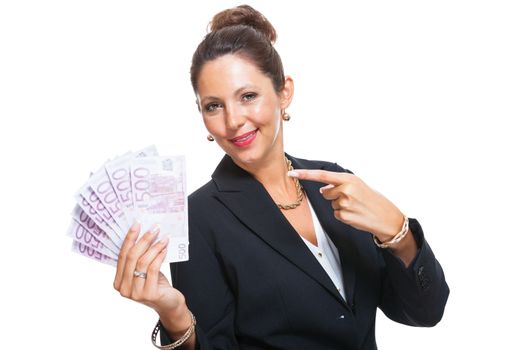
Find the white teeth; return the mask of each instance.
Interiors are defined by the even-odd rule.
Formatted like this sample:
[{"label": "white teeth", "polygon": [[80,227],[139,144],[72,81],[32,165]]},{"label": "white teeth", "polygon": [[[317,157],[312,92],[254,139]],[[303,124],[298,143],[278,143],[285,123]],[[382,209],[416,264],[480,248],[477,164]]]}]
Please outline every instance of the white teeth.
[{"label": "white teeth", "polygon": [[250,138],[254,133],[250,133],[250,134],[240,139],[235,140],[235,142],[242,142]]}]

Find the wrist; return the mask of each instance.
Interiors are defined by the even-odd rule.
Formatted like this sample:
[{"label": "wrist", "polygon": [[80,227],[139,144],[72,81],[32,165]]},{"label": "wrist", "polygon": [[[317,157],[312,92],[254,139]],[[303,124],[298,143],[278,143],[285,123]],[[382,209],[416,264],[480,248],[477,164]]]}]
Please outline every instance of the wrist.
[{"label": "wrist", "polygon": [[409,232],[409,221],[408,217],[403,215],[403,220],[400,231],[396,234],[388,235],[386,239],[379,235],[374,234],[374,241],[377,246],[381,248],[390,248],[394,249],[397,248]]},{"label": "wrist", "polygon": [[[180,332],[170,332],[162,323],[160,319],[153,330],[151,337],[152,344],[157,348],[163,350],[173,350],[178,348],[185,349],[195,349],[196,343],[196,338],[195,334],[196,328],[196,321],[195,317],[190,310],[186,308],[188,314],[190,318],[190,324],[184,332],[185,333],[180,334]],[[162,327],[167,334],[171,341],[169,344],[157,345],[157,337]]]},{"label": "wrist", "polygon": [[192,322],[191,314],[183,298],[176,307],[168,309],[161,310],[157,310],[159,317],[160,321],[170,337],[173,339],[177,339],[181,337],[187,330],[191,326]]},{"label": "wrist", "polygon": [[391,223],[387,225],[385,221],[384,226],[371,233],[381,242],[386,242],[392,240],[403,228],[404,223],[405,219],[405,215],[400,212],[396,214],[394,219],[384,220]]}]

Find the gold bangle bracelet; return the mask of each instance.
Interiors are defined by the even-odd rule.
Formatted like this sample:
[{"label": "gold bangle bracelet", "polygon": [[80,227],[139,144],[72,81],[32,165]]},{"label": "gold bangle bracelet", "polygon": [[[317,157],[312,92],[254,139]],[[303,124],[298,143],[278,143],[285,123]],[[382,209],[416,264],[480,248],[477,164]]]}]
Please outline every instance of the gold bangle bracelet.
[{"label": "gold bangle bracelet", "polygon": [[400,242],[407,234],[409,230],[409,220],[407,216],[404,216],[404,222],[401,231],[393,237],[390,241],[386,242],[383,243],[379,241],[375,235],[373,237],[374,242],[378,247],[383,248],[383,249],[388,248],[393,244]]},{"label": "gold bangle bracelet", "polygon": [[158,333],[159,333],[161,325],[160,318],[153,331],[151,336],[152,344],[157,348],[163,350],[171,350],[181,346],[193,335],[195,331],[196,321],[195,317],[192,312],[188,310],[190,314],[191,318],[191,324],[190,326],[183,336],[174,342],[170,344],[166,345],[157,345],[156,341]]}]

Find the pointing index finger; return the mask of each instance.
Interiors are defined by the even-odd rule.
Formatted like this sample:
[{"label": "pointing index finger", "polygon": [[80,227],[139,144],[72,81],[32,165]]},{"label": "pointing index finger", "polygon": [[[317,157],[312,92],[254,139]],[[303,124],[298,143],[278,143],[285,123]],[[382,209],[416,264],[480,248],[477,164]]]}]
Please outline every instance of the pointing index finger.
[{"label": "pointing index finger", "polygon": [[295,169],[288,172],[288,176],[297,178],[301,180],[308,180],[320,182],[333,185],[338,186],[348,181],[347,176],[351,174],[340,172],[335,172],[323,170],[313,169]]}]

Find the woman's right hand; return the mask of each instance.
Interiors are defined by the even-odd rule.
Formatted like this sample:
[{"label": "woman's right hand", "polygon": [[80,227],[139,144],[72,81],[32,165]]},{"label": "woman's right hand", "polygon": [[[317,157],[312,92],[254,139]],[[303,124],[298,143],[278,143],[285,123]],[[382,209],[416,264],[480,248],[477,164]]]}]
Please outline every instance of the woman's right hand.
[{"label": "woman's right hand", "polygon": [[[154,243],[160,231],[158,228],[154,228],[146,233],[139,239],[137,240],[140,230],[140,223],[135,223],[128,232],[121,248],[118,260],[114,283],[114,287],[122,296],[144,304],[152,308],[160,314],[166,314],[178,309],[185,301],[184,296],[176,289],[172,287],[168,280],[160,270],[161,265],[167,253],[167,248],[168,240],[164,239]],[[146,273],[145,277],[138,277],[134,275],[134,271]]]}]

